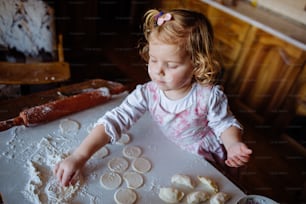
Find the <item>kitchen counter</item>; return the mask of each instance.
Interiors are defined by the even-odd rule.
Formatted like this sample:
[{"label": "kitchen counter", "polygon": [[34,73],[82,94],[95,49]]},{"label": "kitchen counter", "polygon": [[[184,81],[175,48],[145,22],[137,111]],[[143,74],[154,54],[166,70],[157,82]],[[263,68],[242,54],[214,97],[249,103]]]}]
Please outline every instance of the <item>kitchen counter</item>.
[{"label": "kitchen counter", "polygon": [[[115,95],[109,102],[84,111],[67,116],[51,122],[33,127],[26,128],[23,126],[14,127],[6,131],[0,132],[0,162],[1,167],[0,178],[0,189],[5,203],[29,203],[22,194],[26,185],[29,181],[29,170],[27,166],[33,160],[37,161],[51,152],[56,152],[64,154],[77,147],[84,138],[96,120],[107,111],[117,106],[127,96],[126,92],[119,95]],[[195,180],[198,175],[209,177],[216,181],[221,191],[227,193],[232,197],[228,204],[233,204],[246,195],[244,191],[242,190],[207,161],[200,157],[185,152],[165,138],[153,122],[147,113],[128,132],[132,139],[128,145],[135,145],[141,147],[142,151],[142,155],[150,160],[152,164],[152,169],[147,173],[143,174],[145,182],[141,188],[135,190],[138,195],[137,203],[153,204],[162,202],[158,197],[159,187],[171,186],[171,176],[177,173],[186,174],[192,176]],[[83,177],[83,184],[72,201],[75,203],[112,203],[115,190],[105,190],[100,186],[99,179],[103,172],[108,171],[107,164],[110,159],[117,156],[122,156],[123,145],[115,145],[107,145],[110,151],[109,155],[103,159],[92,158],[86,165],[82,173]],[[71,134],[64,134],[61,130],[60,125],[62,120],[69,120],[76,121],[79,125],[79,129]],[[40,175],[49,175],[49,181],[52,179],[51,166],[45,166]],[[43,146],[39,145],[43,138],[50,142],[53,146],[48,149],[42,149]],[[42,192],[46,191],[48,185],[44,184],[40,188]],[[126,187],[124,181],[120,187]],[[11,104],[13,108],[15,104]]]},{"label": "kitchen counter", "polygon": [[281,15],[276,14],[265,9],[259,7],[255,7],[246,2],[242,1],[238,2],[237,6],[233,7],[234,6],[226,6],[212,0],[201,0],[204,2],[231,15],[236,17],[242,20],[275,36],[306,51],[306,25],[301,24],[287,18]]}]

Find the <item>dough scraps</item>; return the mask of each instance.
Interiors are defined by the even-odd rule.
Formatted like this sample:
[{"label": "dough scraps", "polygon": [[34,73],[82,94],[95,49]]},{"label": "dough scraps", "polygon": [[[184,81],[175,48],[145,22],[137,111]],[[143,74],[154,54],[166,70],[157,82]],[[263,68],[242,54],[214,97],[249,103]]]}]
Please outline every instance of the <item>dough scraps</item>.
[{"label": "dough scraps", "polygon": [[123,178],[127,184],[127,187],[131,189],[136,189],[142,186],[144,182],[142,175],[136,172],[130,171],[129,172],[125,172],[123,175]]},{"label": "dough scraps", "polygon": [[123,155],[128,158],[132,159],[137,158],[141,156],[142,152],[141,148],[137,146],[125,146],[127,147],[123,148]]},{"label": "dough scraps", "polygon": [[118,204],[131,204],[135,203],[137,199],[137,195],[136,192],[131,189],[125,188],[121,189],[119,189],[115,192],[114,197],[115,202]]},{"label": "dough scraps", "polygon": [[151,170],[151,163],[148,159],[141,157],[137,158],[132,162],[132,169],[137,172],[140,173],[145,173]]},{"label": "dough scraps", "polygon": [[125,171],[129,166],[129,162],[125,159],[122,157],[115,157],[111,159],[110,159],[108,163],[108,167],[111,171],[121,173]]},{"label": "dough scraps", "polygon": [[100,179],[100,183],[102,187],[106,189],[111,190],[118,188],[121,184],[122,183],[122,179],[121,177],[118,173],[114,172],[107,172],[103,174],[102,175]]},{"label": "dough scraps", "polygon": [[76,135],[79,129],[80,129],[80,125],[79,122],[69,119],[64,119],[62,120],[61,120],[59,125],[60,131],[63,135]]}]

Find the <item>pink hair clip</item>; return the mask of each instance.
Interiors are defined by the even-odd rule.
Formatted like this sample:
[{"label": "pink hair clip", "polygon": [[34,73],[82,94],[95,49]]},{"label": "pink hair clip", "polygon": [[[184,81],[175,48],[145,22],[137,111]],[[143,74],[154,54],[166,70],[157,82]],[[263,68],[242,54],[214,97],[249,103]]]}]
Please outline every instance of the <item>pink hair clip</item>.
[{"label": "pink hair clip", "polygon": [[157,20],[157,22],[156,22],[158,26],[161,26],[164,22],[169,21],[172,19],[172,15],[169,13],[167,13],[163,15],[158,17]]}]

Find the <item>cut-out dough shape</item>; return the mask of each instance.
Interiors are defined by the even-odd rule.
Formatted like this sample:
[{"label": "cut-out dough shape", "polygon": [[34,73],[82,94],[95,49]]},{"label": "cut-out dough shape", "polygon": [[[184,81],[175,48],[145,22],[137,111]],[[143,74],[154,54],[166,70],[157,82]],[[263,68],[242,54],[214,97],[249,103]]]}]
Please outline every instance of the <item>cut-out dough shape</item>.
[{"label": "cut-out dough shape", "polygon": [[212,196],[210,200],[210,204],[224,204],[231,198],[230,195],[227,194],[223,192],[220,192]]},{"label": "cut-out dough shape", "polygon": [[104,146],[105,147],[103,147],[99,150],[93,155],[93,158],[97,159],[104,158],[109,155],[109,149],[108,148]]},{"label": "cut-out dough shape", "polygon": [[111,159],[110,159],[108,163],[108,167],[111,171],[121,173],[125,171],[129,166],[129,162],[125,159],[122,157],[115,157]]},{"label": "cut-out dough shape", "polygon": [[209,193],[208,193],[204,191],[194,191],[196,192],[191,192],[191,193],[187,195],[187,204],[199,204],[204,202],[210,198],[210,197]]},{"label": "cut-out dough shape", "polygon": [[59,128],[61,132],[61,134],[66,135],[75,135],[78,131],[80,128],[80,124],[76,121],[69,119],[64,119],[60,121]]},{"label": "cut-out dough shape", "polygon": [[142,186],[144,182],[142,175],[136,172],[129,171],[131,172],[125,172],[123,176],[123,178],[127,184],[127,187],[131,189],[136,189]]},{"label": "cut-out dough shape", "polygon": [[137,158],[132,162],[132,169],[137,172],[140,173],[145,173],[149,171],[150,171],[152,166],[150,161],[148,159],[141,157]]},{"label": "cut-out dough shape", "polygon": [[111,190],[118,188],[121,184],[122,183],[122,179],[120,175],[118,173],[114,172],[107,172],[103,174],[102,175],[100,178],[100,183],[102,187],[106,189]]},{"label": "cut-out dough shape", "polygon": [[218,185],[211,179],[203,176],[198,176],[198,178],[200,181],[202,183],[206,186],[211,190],[216,193],[219,191]]},{"label": "cut-out dough shape", "polygon": [[137,195],[136,192],[130,189],[125,188],[123,189],[119,189],[115,192],[114,197],[115,202],[118,204],[133,204],[135,203],[137,199]]},{"label": "cut-out dough shape", "polygon": [[142,152],[141,148],[137,146],[125,146],[127,147],[123,148],[123,155],[128,158],[132,159],[137,158],[141,156]]},{"label": "cut-out dough shape", "polygon": [[176,174],[171,177],[171,183],[177,185],[190,188],[193,189],[195,185],[194,182],[190,176],[180,174]]},{"label": "cut-out dough shape", "polygon": [[176,203],[180,202],[183,198],[184,196],[184,192],[182,192],[177,189],[169,187],[162,187],[164,188],[160,188],[159,194],[159,198],[165,202],[168,203]]},{"label": "cut-out dough shape", "polygon": [[129,143],[130,141],[130,136],[128,134],[124,133],[120,136],[122,137],[115,143],[121,145],[125,145]]}]

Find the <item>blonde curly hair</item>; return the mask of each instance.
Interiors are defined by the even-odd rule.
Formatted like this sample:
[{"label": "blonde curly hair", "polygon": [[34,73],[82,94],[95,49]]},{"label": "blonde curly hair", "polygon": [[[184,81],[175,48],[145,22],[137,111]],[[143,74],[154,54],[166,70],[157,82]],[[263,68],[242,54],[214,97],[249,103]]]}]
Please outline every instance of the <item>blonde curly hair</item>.
[{"label": "blonde curly hair", "polygon": [[[193,76],[196,81],[203,85],[210,85],[216,83],[220,72],[220,66],[218,62],[215,58],[213,39],[213,29],[208,19],[202,14],[194,11],[181,9],[176,9],[169,11],[166,14],[155,9],[151,9],[145,13],[144,18],[143,29],[145,41],[140,43],[139,44],[139,53],[144,60],[148,62],[149,58],[148,51],[149,53],[149,41],[152,36],[157,37],[159,41],[169,44],[176,44],[185,49],[190,56],[194,67]],[[158,26],[157,22],[158,18],[167,14],[171,14],[171,20],[165,22]]]}]

